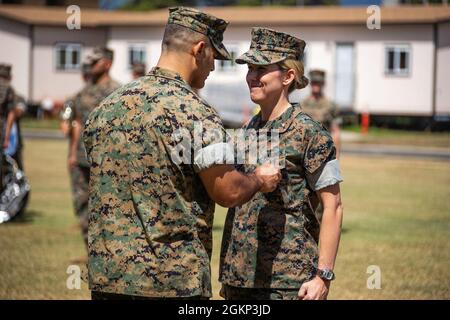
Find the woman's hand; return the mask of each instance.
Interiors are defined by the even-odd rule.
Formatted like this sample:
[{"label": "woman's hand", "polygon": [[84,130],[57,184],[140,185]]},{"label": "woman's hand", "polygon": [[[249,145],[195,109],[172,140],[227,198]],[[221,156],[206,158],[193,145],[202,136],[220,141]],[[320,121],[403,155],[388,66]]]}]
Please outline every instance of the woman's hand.
[{"label": "woman's hand", "polygon": [[299,300],[326,300],[328,295],[330,282],[322,279],[317,276],[310,281],[303,283],[298,293]]}]

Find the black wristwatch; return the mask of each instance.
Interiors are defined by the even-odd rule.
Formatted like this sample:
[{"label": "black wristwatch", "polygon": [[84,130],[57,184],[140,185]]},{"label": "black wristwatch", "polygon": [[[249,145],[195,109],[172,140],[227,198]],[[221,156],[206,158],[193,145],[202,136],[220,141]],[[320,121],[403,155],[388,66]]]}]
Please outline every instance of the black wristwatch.
[{"label": "black wristwatch", "polygon": [[328,269],[317,269],[317,275],[322,279],[327,281],[331,281],[335,279],[335,275],[332,270]]}]

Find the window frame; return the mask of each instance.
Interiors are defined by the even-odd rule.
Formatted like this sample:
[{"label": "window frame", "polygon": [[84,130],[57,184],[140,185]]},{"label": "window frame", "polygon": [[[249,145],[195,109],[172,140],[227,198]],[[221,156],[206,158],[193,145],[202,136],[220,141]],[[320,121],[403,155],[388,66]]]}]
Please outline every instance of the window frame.
[{"label": "window frame", "polygon": [[[142,42],[138,42],[136,43],[128,43],[127,50],[127,66],[129,70],[132,70],[134,62],[138,62],[147,65],[147,44]],[[131,54],[136,50],[134,49],[139,49],[141,53],[142,51],[143,53],[143,59],[138,61],[139,60],[134,60],[130,59],[132,58]]]},{"label": "window frame", "polygon": [[221,73],[232,73],[237,71],[237,64],[235,61],[239,54],[240,45],[237,43],[231,43],[227,44],[224,44],[230,54],[232,59],[230,60],[216,60],[216,63],[215,68]]},{"label": "window frame", "polygon": [[[58,42],[54,44],[54,67],[56,71],[64,72],[68,72],[77,71],[81,69],[81,61],[83,46],[81,43],[73,42]],[[65,53],[65,60],[63,66],[59,61],[61,49],[64,49]],[[73,65],[71,56],[73,52],[78,52],[77,63]],[[67,62],[70,61],[70,63]]]},{"label": "window frame", "polygon": [[[385,48],[384,57],[384,72],[386,76],[394,76],[407,77],[411,75],[411,62],[412,50],[410,44],[386,44]],[[406,64],[404,69],[400,67],[401,63],[401,55],[404,51],[406,54]],[[389,56],[390,52],[393,52],[393,69],[389,68]]]}]

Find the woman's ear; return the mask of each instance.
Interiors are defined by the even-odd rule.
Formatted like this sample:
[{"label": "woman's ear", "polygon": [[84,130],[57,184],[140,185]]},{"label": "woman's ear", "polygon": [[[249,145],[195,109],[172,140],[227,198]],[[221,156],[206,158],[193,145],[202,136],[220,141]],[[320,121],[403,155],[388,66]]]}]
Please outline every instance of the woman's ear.
[{"label": "woman's ear", "polygon": [[283,85],[289,86],[294,80],[295,82],[295,73],[294,69],[288,69],[285,73],[283,81]]}]

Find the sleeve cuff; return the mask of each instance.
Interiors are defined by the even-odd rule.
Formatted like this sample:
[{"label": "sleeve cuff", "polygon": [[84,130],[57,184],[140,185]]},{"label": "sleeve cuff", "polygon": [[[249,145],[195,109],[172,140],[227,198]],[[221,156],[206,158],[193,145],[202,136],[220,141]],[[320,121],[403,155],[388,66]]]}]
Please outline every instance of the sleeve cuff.
[{"label": "sleeve cuff", "polygon": [[339,161],[336,159],[333,160],[328,162],[323,166],[322,170],[318,170],[313,174],[307,174],[308,183],[313,190],[316,191],[343,181],[340,171]]},{"label": "sleeve cuff", "polygon": [[234,149],[230,144],[222,142],[224,143],[218,143],[207,146],[199,150],[196,154],[194,158],[194,168],[196,172],[204,170],[214,165],[225,164],[234,164]]}]

